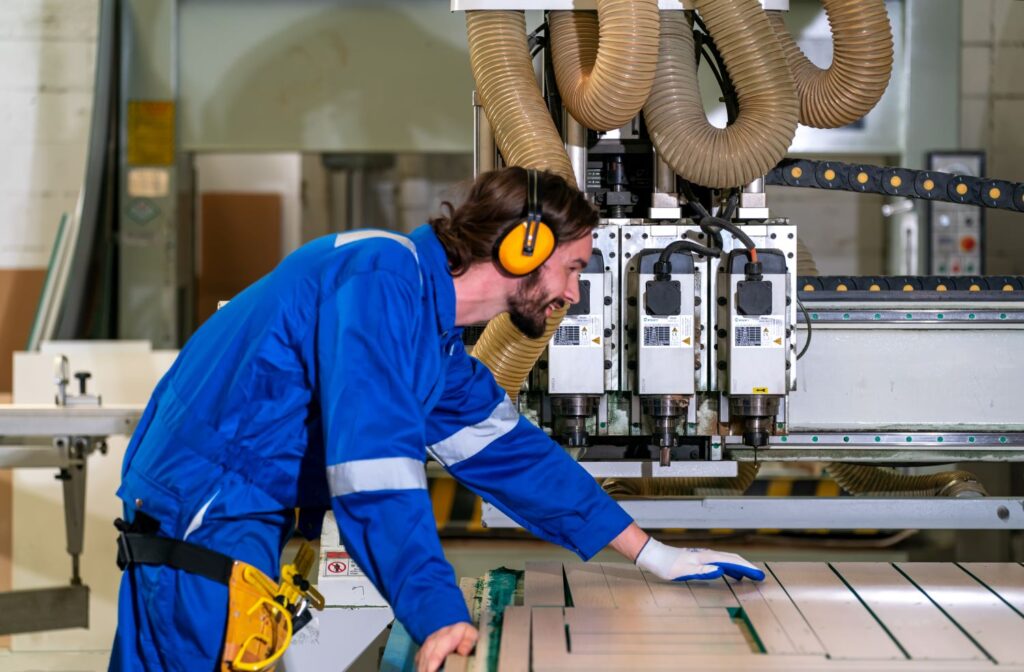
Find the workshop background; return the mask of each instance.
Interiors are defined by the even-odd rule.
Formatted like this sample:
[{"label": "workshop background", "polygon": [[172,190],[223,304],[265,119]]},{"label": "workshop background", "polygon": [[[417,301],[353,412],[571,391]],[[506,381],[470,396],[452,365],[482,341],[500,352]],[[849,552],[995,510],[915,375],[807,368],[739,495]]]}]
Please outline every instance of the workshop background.
[{"label": "workshop background", "polygon": [[[121,199],[122,249],[145,250],[110,279],[124,303],[115,325],[122,347],[64,349],[74,369],[94,371],[90,385],[102,391],[105,403],[141,403],[182,342],[223,301],[271,269],[284,255],[316,236],[370,224],[410,232],[473,172],[473,88],[464,17],[444,0],[389,0],[382,2],[231,0],[125,0],[123,29],[133,33],[124,53],[123,94],[136,100],[172,101],[170,128],[174,134],[174,175],[146,205]],[[101,3],[97,0],[2,0],[0,9],[0,279],[0,402],[51,403],[53,392],[50,353],[14,355],[26,349],[62,217],[73,217],[82,193],[93,113]],[[927,150],[977,150],[984,154],[986,176],[1024,182],[1024,2],[1008,0],[891,0],[897,59],[890,87],[862,135],[830,140],[826,132],[799,131],[792,154],[923,169]],[[110,522],[120,511],[114,495],[126,439],[120,436],[90,462],[82,577],[91,589],[90,628],[0,637],[0,650],[40,655],[24,664],[0,653],[0,669],[101,669],[114,632],[117,573]],[[823,276],[886,275],[904,250],[894,243],[882,195],[768,187],[771,209],[795,221]],[[0,591],[59,584],[68,574],[62,493],[48,470],[0,470]],[[446,481],[434,481],[435,510],[459,576],[471,576],[516,557],[565,558],[540,544],[480,526],[480,501]],[[1024,220],[1018,212],[987,210],[983,268],[988,275],[1024,275]],[[758,558],[906,558],[900,538],[843,547],[801,539],[795,552],[769,542]],[[828,60],[829,34],[817,1],[791,0],[791,24],[803,27],[802,41]],[[770,494],[837,494],[817,476],[790,473],[760,486]],[[1020,537],[1001,544],[997,559],[1024,558]],[[705,103],[713,115],[722,113],[705,81]],[[998,490],[1009,488],[1006,473],[990,472]],[[903,22],[927,14],[919,34]],[[937,547],[959,543],[932,533]],[[528,12],[528,26],[540,22],[540,12]]]}]

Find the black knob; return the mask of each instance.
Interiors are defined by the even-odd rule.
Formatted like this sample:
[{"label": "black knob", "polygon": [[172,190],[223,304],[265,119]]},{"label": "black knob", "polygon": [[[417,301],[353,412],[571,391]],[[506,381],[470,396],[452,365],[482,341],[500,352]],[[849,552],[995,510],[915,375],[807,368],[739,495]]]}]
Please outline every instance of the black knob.
[{"label": "black knob", "polygon": [[91,373],[87,371],[82,371],[74,373],[74,377],[78,380],[79,384],[79,394],[86,395],[86,388],[87,380],[91,377]]}]

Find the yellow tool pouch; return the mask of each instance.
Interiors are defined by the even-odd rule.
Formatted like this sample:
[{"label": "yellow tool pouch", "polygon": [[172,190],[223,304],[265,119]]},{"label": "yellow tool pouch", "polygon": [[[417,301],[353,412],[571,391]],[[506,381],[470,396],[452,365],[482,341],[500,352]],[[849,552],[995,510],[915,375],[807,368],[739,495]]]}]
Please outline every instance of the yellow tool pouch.
[{"label": "yellow tool pouch", "polygon": [[238,561],[234,562],[229,583],[229,601],[224,650],[222,656],[221,672],[271,672],[291,642],[295,618],[301,619],[300,625],[309,620],[308,608],[324,609],[323,597],[303,579],[317,557],[311,547],[304,543],[300,548],[294,563],[282,567],[280,586],[252,565]]},{"label": "yellow tool pouch", "polygon": [[290,643],[292,635],[292,618],[287,608],[275,599],[277,591],[276,584],[253,566],[235,561],[229,584],[229,600],[226,633],[221,668],[222,672],[260,672],[272,670]]}]

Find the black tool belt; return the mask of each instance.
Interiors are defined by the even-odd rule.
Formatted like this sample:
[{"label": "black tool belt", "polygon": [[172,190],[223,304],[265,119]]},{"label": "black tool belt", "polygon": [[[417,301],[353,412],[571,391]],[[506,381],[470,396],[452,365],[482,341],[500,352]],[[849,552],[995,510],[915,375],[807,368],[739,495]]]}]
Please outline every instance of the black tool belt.
[{"label": "black tool belt", "polygon": [[118,542],[117,565],[123,571],[136,564],[155,565],[163,565],[201,576],[225,585],[229,585],[234,561],[230,557],[203,547],[183,541],[156,535],[159,528],[159,522],[140,512],[136,512],[135,519],[130,525],[120,518],[113,523],[119,532]]}]

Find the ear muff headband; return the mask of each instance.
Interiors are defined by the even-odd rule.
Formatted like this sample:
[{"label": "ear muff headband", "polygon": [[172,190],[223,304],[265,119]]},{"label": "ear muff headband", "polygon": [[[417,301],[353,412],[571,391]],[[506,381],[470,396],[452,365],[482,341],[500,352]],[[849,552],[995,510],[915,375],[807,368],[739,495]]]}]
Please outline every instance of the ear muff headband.
[{"label": "ear muff headband", "polygon": [[495,257],[500,266],[511,275],[520,276],[529,274],[541,266],[553,253],[557,240],[551,228],[543,222],[542,203],[539,174],[536,170],[528,169],[527,198],[524,220],[509,227],[497,240],[495,246]]}]

